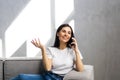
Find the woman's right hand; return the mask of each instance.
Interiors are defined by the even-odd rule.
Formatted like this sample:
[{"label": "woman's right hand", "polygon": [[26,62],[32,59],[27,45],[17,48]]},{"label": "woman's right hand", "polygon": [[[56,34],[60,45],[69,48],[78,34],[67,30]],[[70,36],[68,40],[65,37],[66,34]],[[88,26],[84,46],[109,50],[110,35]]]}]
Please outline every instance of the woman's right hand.
[{"label": "woman's right hand", "polygon": [[33,39],[31,42],[33,45],[41,49],[42,51],[42,56],[44,57],[42,57],[44,65],[45,65],[45,69],[48,71],[50,71],[52,67],[52,59],[49,59],[46,54],[46,51],[44,45],[42,45],[39,39],[39,37],[37,41],[37,39]]},{"label": "woman's right hand", "polygon": [[35,37],[35,39],[31,41],[32,44],[37,47],[41,49],[45,48],[44,47],[41,43],[38,37],[38,41]]}]

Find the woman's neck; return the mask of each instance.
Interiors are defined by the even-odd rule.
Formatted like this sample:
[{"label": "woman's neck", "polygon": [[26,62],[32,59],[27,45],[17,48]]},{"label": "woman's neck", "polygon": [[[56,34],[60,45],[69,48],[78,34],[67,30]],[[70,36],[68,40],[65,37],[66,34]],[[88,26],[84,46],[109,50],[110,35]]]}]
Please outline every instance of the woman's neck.
[{"label": "woman's neck", "polygon": [[66,48],[66,44],[64,43],[65,44],[60,44],[59,49],[65,49]]}]

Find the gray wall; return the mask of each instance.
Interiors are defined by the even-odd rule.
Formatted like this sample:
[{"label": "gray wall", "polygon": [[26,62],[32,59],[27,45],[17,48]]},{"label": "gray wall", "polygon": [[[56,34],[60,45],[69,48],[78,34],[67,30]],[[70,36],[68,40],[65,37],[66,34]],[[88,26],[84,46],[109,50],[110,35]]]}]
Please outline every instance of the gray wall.
[{"label": "gray wall", "polygon": [[78,40],[79,46],[84,57],[84,63],[86,64],[90,64],[94,65],[95,71],[95,80],[120,80],[120,70],[119,72],[120,66],[119,62],[120,60],[120,22],[120,0],[75,0],[75,28],[76,36]]},{"label": "gray wall", "polygon": [[5,35],[4,34],[5,31],[12,22],[17,16],[18,14],[19,16],[19,14],[22,10],[27,4],[30,0],[0,0],[0,38],[3,36],[1,34]]},{"label": "gray wall", "polygon": [[[22,10],[29,2],[31,0],[0,0],[0,38],[2,41],[2,46],[3,50],[2,48],[3,53],[5,53],[5,32],[9,26],[19,14]],[[5,54],[1,55],[4,57],[5,57]]]},{"label": "gray wall", "polygon": [[[119,38],[120,30],[120,13],[120,1],[118,0],[74,0],[75,2],[75,18],[74,16],[75,22],[75,35],[78,41],[79,46],[84,58],[84,60],[83,60],[85,64],[90,64],[94,65],[95,71],[95,80],[120,80],[120,70],[119,72],[120,64],[119,65],[120,58],[119,60],[120,54],[120,36]],[[15,18],[20,12],[27,4],[30,0],[0,0],[0,37],[3,41],[3,45],[4,43],[4,35],[5,31],[9,26]],[[4,45],[3,48],[5,48]]]}]

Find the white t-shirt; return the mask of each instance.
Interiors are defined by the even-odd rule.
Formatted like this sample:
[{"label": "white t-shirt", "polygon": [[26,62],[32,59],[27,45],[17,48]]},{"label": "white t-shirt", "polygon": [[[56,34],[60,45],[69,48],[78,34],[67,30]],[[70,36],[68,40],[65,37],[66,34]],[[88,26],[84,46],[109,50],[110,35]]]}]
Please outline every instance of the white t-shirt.
[{"label": "white t-shirt", "polygon": [[[52,60],[52,71],[51,69],[52,72],[60,75],[64,75],[65,74],[72,70],[74,65],[73,63],[75,59],[75,54],[73,50],[74,49],[68,48],[66,48],[62,50],[55,47],[48,47],[46,51],[48,58],[51,58]],[[81,56],[81,52],[80,55],[81,59],[83,59],[82,54]]]}]

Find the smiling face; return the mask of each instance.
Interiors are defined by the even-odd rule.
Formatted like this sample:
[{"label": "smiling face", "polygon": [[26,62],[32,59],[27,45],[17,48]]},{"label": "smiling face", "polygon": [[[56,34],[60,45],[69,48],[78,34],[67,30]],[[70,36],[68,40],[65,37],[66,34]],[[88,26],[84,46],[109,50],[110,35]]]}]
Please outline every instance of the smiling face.
[{"label": "smiling face", "polygon": [[67,43],[71,37],[71,31],[70,27],[66,26],[62,28],[57,34],[58,38],[59,36],[60,43]]}]

